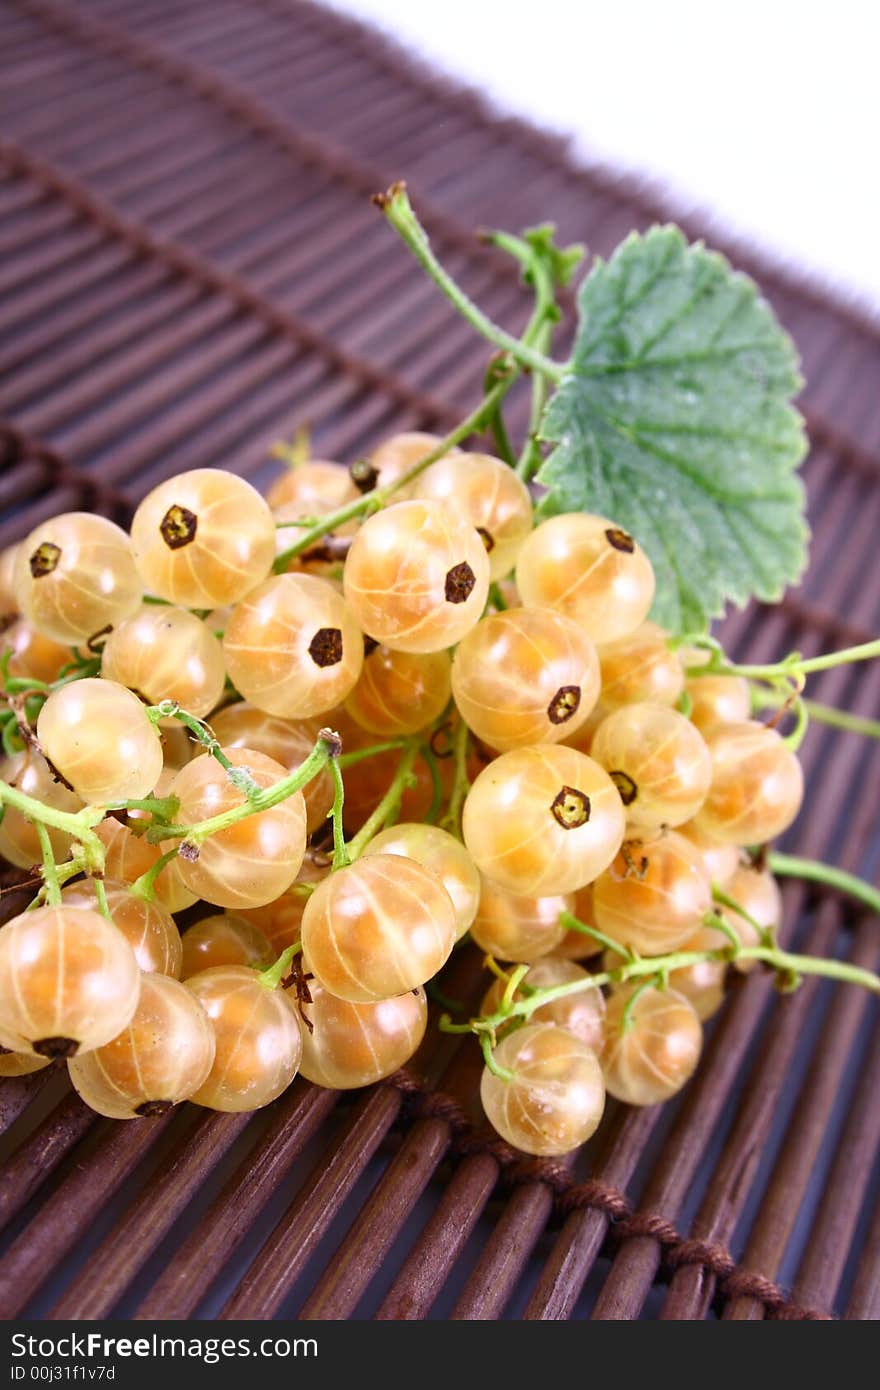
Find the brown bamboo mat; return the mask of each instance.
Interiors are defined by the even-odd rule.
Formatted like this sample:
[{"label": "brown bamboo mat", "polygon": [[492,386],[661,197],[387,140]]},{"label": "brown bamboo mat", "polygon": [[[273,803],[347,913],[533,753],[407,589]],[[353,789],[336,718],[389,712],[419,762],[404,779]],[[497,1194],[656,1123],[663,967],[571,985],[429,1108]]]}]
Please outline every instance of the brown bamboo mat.
[{"label": "brown bamboo mat", "polygon": [[[665,214],[647,189],[571,162],[562,142],[487,110],[475,96],[427,73],[371,32],[305,0],[2,0],[0,25],[0,546],[59,509],[92,508],[121,519],[158,479],[191,466],[225,466],[264,482],[270,443],[308,421],[319,453],[348,461],[387,432],[449,424],[474,400],[488,353],[415,268],[368,201],[370,194],[403,175],[444,260],[494,317],[517,329],[529,308],[512,267],[474,239],[473,228],[556,220],[563,236],[606,254],[625,233]],[[880,1311],[880,1214],[877,1174],[879,1032],[870,1001],[851,987],[812,982],[781,1000],[762,977],[739,982],[712,1028],[702,1068],[679,1101],[656,1111],[615,1110],[572,1166],[519,1159],[472,1123],[477,1049],[436,1040],[410,1072],[357,1097],[340,1098],[300,1083],[266,1112],[246,1118],[183,1110],[167,1119],[115,1125],[93,1118],[55,1075],[2,1083],[0,1315],[11,1316],[510,1318],[876,1317]],[[781,607],[731,616],[722,636],[739,658],[755,660],[867,638],[880,628],[876,538],[880,527],[880,330],[867,315],[740,247],[721,247],[759,278],[801,348],[812,449],[805,469],[814,535],[810,574]],[[880,757],[857,736],[813,728],[802,750],[812,789],[787,847],[877,876]],[[788,885],[786,940],[876,966],[878,925],[835,897]],[[880,670],[844,667],[815,681],[816,697],[874,716],[880,705]],[[448,992],[473,991],[473,962],[463,961]]]}]

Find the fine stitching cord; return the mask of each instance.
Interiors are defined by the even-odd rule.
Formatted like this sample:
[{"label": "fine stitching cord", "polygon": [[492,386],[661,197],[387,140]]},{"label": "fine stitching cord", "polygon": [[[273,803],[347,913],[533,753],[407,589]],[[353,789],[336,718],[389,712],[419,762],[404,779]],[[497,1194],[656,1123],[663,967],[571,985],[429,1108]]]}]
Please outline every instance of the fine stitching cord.
[{"label": "fine stitching cord", "polygon": [[512,1187],[541,1182],[552,1190],[556,1209],[562,1217],[576,1210],[600,1210],[614,1225],[609,1235],[615,1243],[634,1238],[651,1238],[663,1247],[663,1263],[669,1272],[686,1265],[699,1265],[710,1271],[719,1282],[715,1298],[749,1297],[761,1303],[771,1317],[784,1320],[833,1320],[831,1314],[790,1302],[782,1287],[765,1275],[740,1267],[722,1243],[681,1236],[674,1224],[657,1212],[635,1210],[625,1194],[596,1178],[577,1183],[564,1165],[549,1158],[525,1157],[504,1141],[477,1130],[457,1100],[444,1092],[433,1091],[409,1069],[401,1069],[382,1083],[406,1095],[411,1110],[420,1117],[440,1118],[452,1129],[451,1149],[462,1158],[477,1153],[489,1154],[500,1165],[504,1186]]}]

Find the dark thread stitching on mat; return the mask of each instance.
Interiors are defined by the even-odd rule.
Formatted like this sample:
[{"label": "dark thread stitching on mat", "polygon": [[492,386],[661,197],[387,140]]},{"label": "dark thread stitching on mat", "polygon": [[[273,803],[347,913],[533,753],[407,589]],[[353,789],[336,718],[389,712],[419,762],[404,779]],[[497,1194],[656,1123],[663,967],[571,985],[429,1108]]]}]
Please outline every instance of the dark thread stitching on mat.
[{"label": "dark thread stitching on mat", "polygon": [[[359,162],[325,137],[297,131],[271,109],[243,89],[238,83],[209,67],[175,53],[161,43],[134,34],[123,26],[87,17],[54,0],[14,0],[20,8],[98,48],[104,48],[111,56],[128,58],[137,67],[158,73],[164,80],[178,84],[216,105],[289,153],[334,175],[368,198],[384,189],[390,181],[389,174]],[[435,234],[492,269],[499,278],[518,281],[519,269],[508,257],[482,242],[442,211],[420,202]]]},{"label": "dark thread stitching on mat", "polygon": [[780,1285],[762,1274],[739,1267],[727,1248],[718,1242],[683,1238],[674,1224],[659,1212],[635,1210],[625,1194],[595,1178],[578,1182],[561,1162],[551,1159],[525,1157],[502,1140],[476,1128],[456,1098],[430,1089],[424,1081],[405,1068],[382,1083],[406,1095],[409,1110],[419,1118],[432,1117],[446,1121],[452,1132],[451,1148],[459,1157],[487,1153],[499,1164],[503,1185],[510,1187],[540,1183],[552,1190],[556,1209],[563,1216],[577,1210],[598,1210],[612,1222],[611,1234],[615,1243],[645,1237],[661,1245],[664,1265],[669,1272],[683,1265],[698,1265],[710,1271],[718,1282],[718,1293],[725,1298],[748,1297],[760,1302],[770,1317],[788,1320],[831,1320],[827,1313],[792,1303]]},{"label": "dark thread stitching on mat", "polygon": [[[227,77],[116,25],[86,17],[53,0],[15,0],[19,7],[115,56],[126,56],[135,64],[183,86],[220,107],[284,149],[342,179],[367,196],[378,191],[389,182],[389,174],[364,167],[325,138],[302,134]],[[461,224],[419,198],[422,212],[434,235],[488,266],[503,279],[518,279],[518,268],[494,248],[481,243]],[[625,179],[617,180],[581,168],[565,153],[564,142],[540,132],[532,133],[535,151],[559,164],[567,173],[593,183],[605,193],[641,207],[643,211],[666,218],[670,212],[655,206]],[[825,445],[849,465],[875,478],[880,477],[880,459],[851,439],[807,405],[802,409],[813,443]],[[761,263],[758,256],[755,273],[763,280],[810,299],[811,289]],[[827,300],[818,292],[816,302],[877,339],[877,325],[869,326],[857,312]],[[515,118],[498,122],[499,128],[514,132],[522,145],[529,128]],[[469,109],[482,120],[489,119],[479,98],[462,90]],[[448,418],[438,402],[416,406],[433,419]],[[260,299],[242,280],[212,272],[237,285],[255,300]],[[730,251],[741,264],[748,264],[748,253]],[[330,17],[330,23],[346,29],[343,17]],[[560,298],[571,308],[574,298],[566,291]],[[325,15],[308,6],[311,14],[324,20]],[[688,218],[680,217],[681,226],[689,228]],[[265,300],[265,311],[276,313]]]},{"label": "dark thread stitching on mat", "polygon": [[57,486],[70,486],[82,494],[84,503],[91,510],[103,510],[118,520],[130,518],[132,510],[131,502],[120,492],[73,465],[57,450],[21,430],[11,421],[0,418],[0,450],[8,466],[36,462],[44,468],[53,489]]},{"label": "dark thread stitching on mat", "polygon": [[15,142],[0,138],[0,159],[14,171],[32,178],[68,201],[84,216],[129,247],[135,254],[159,260],[172,271],[231,299],[243,310],[262,320],[273,331],[299,348],[315,352],[327,362],[363,385],[381,392],[426,420],[451,425],[459,422],[459,414],[447,405],[407,386],[395,377],[346,352],[315,328],[287,312],[277,308],[239,277],[219,270],[179,244],[157,237],[145,227],[124,217],[78,181]]}]

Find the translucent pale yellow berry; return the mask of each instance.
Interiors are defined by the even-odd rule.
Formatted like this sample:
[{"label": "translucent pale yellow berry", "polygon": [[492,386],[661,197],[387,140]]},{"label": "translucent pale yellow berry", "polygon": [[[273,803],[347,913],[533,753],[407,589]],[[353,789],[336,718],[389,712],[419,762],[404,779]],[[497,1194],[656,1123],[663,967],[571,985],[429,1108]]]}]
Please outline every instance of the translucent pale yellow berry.
[{"label": "translucent pale yellow berry", "polygon": [[560,745],[541,745],[505,752],[480,773],[467,796],[463,812],[463,839],[481,873],[515,894],[538,897],[570,892],[592,881],[610,863],[623,841],[625,819],[621,798],[608,775],[592,758]]},{"label": "translucent pale yellow berry", "polygon": [[[724,887],[724,891],[761,927],[774,933],[781,927],[783,911],[782,897],[777,882],[771,873],[748,864],[741,864]],[[751,923],[739,913],[727,906],[719,906],[716,910],[736,933],[743,946],[755,946],[759,944],[759,934]],[[744,973],[754,968],[756,961],[747,959],[735,961],[735,968]]]},{"label": "translucent pale yellow berry", "polygon": [[[82,808],[82,800],[54,778],[44,759],[34,749],[28,748],[23,751],[0,759],[0,779],[24,794],[40,802],[47,808],[73,814]],[[42,856],[39,839],[33,822],[13,806],[7,805],[0,823],[0,855],[19,868],[29,868],[41,862]],[[49,826],[47,830],[56,860],[62,860],[67,856],[71,843],[71,836],[65,832]]]},{"label": "translucent pale yellow berry", "polygon": [[115,925],[93,910],[61,906],[29,910],[9,922],[0,932],[0,1045],[16,1051],[54,1058],[69,1057],[104,1045],[128,1025],[137,1005],[142,978],[132,947]]},{"label": "translucent pale yellow berry", "polygon": [[[176,842],[168,841],[158,845],[150,843],[144,835],[138,835],[116,818],[106,817],[95,830],[105,847],[105,873],[107,878],[129,885],[153,868],[164,853],[174,847]],[[180,876],[180,862],[173,858],[161,870],[153,882],[155,900],[170,913],[180,912],[194,904],[198,897],[186,887]],[[146,818],[146,813],[128,812],[133,821]]]},{"label": "translucent pale yellow berry", "polygon": [[[435,450],[441,442],[440,437],[426,432],[413,431],[400,433],[386,439],[373,450],[367,461],[378,474],[376,487],[386,487],[396,482],[414,466]],[[395,501],[402,501],[414,496],[415,481],[395,489],[392,495]],[[444,458],[458,454],[458,449],[451,449]]]},{"label": "translucent pale yellow berry", "polygon": [[649,703],[625,706],[609,715],[600,725],[593,738],[590,755],[610,774],[625,805],[628,825],[642,829],[656,829],[664,825],[673,827],[693,818],[702,806],[708,792],[712,769],[709,752],[700,733],[678,711]]},{"label": "translucent pale yellow berry", "polygon": [[700,852],[686,839],[668,830],[644,838],[627,840],[610,866],[593,884],[593,906],[596,924],[606,936],[643,955],[661,955],[678,948],[697,931],[712,906],[711,883]]},{"label": "translucent pale yellow berry", "polygon": [[67,1063],[71,1081],[82,1099],[96,1112],[113,1119],[159,1116],[178,1103],[191,1097],[207,1079],[214,1059],[215,1037],[209,1018],[194,995],[177,981],[161,975],[144,975],[137,1010],[126,1028],[109,1043]]},{"label": "translucent pale yellow berry", "polygon": [[346,698],[357,683],[363,661],[363,639],[350,609],[329,581],[305,574],[283,574],[270,579],[253,590],[231,612],[224,635],[223,650],[230,679],[247,700],[268,713],[291,719],[302,719],[326,712]]},{"label": "translucent pale yellow berry", "polygon": [[185,607],[211,608],[238,601],[268,575],[275,557],[275,523],[268,505],[247,481],[224,470],[205,468],[182,473],[156,486],[138,506],[132,523],[131,536],[134,557],[144,588],[162,598]]},{"label": "translucent pale yellow berry", "polygon": [[615,641],[603,643],[598,650],[601,672],[601,702],[608,712],[627,704],[646,702],[673,707],[684,689],[684,674],[678,654],[670,648],[666,631],[652,622],[644,622],[634,632]]},{"label": "translucent pale yellow berry", "polygon": [[513,1072],[513,1080],[503,1080],[485,1067],[479,1092],[488,1120],[503,1138],[526,1153],[549,1156],[565,1154],[586,1141],[597,1129],[604,1110],[605,1094],[601,1071],[594,1051],[569,1032],[550,1023],[530,1024],[503,1038],[493,1053],[496,1064]]},{"label": "translucent pale yellow berry", "polygon": [[455,653],[452,675],[452,689],[458,711],[473,732],[489,746],[503,751],[538,743],[553,743],[571,735],[588,717],[599,693],[599,664],[594,645],[575,622],[551,610],[518,608],[486,616],[462,639]]},{"label": "translucent pale yellow berry", "polygon": [[672,989],[660,990],[652,986],[642,989],[629,1008],[629,1027],[624,1027],[627,1007],[639,984],[631,984],[612,993],[607,1004],[605,1023],[605,1041],[600,1060],[607,1090],[615,1098],[629,1105],[653,1105],[669,1099],[680,1090],[696,1069],[702,1046],[702,1029],[696,1012],[689,1000]]},{"label": "translucent pale yellow berry", "polygon": [[461,938],[474,921],[480,899],[481,886],[479,873],[469,854],[461,842],[448,832],[434,825],[412,822],[392,826],[376,835],[363,850],[363,857],[377,854],[402,856],[422,865],[438,877],[452,900],[456,921],[456,937]]},{"label": "translucent pale yellow berry", "polygon": [[384,738],[407,736],[425,728],[440,716],[447,704],[451,691],[451,667],[449,655],[444,651],[421,653],[395,651],[378,645],[366,654],[361,674],[345,705],[346,711],[361,728]]},{"label": "translucent pale yellow berry", "polygon": [[182,937],[182,962],[181,977],[185,980],[201,971],[219,966],[238,965],[266,968],[280,952],[273,953],[271,946],[261,932],[246,919],[235,914],[221,913],[205,917],[187,929]]},{"label": "translucent pale yellow berry", "polygon": [[[335,462],[311,459],[286,469],[272,484],[267,493],[267,502],[274,511],[283,508],[288,519],[320,517],[358,499],[360,494],[347,469]],[[295,530],[281,531],[288,545],[295,539]]]},{"label": "translucent pale yellow berry", "polygon": [[[568,1030],[596,1053],[601,1047],[603,1042],[603,1021],[605,1010],[605,1000],[600,988],[589,987],[539,1006],[529,1017],[531,1023],[550,1022]],[[572,961],[553,956],[546,956],[532,964],[523,978],[522,984],[532,989],[548,989],[582,982],[589,979],[588,972]],[[480,1014],[487,1017],[495,1013],[501,1004],[506,987],[504,980],[496,979],[487,991],[480,1004]],[[519,989],[513,998],[521,1001],[525,996]]]},{"label": "translucent pale yellow berry", "polygon": [[427,468],[414,483],[413,493],[416,497],[443,502],[454,508],[478,530],[489,557],[491,580],[501,579],[512,570],[523,542],[532,530],[532,501],[526,486],[513,469],[501,460],[490,455],[475,453],[455,453],[447,455]]},{"label": "translucent pale yellow berry", "polygon": [[160,739],[140,700],[130,690],[108,679],[84,678],[53,690],[43,705],[37,720],[37,737],[46,756],[84,802],[96,804],[147,797],[160,779],[163,763]]},{"label": "translucent pale yellow berry", "polygon": [[312,1024],[312,1031],[303,1023],[303,1053],[300,1071],[306,1079],[318,1085],[334,1089],[349,1089],[369,1085],[393,1073],[410,1060],[422,1040],[427,1022],[427,1006],[424,990],[419,988],[398,996],[373,1002],[350,1003],[329,993],[315,979],[309,982],[312,1003],[303,1005],[303,1018]]},{"label": "translucent pale yellow berry", "polygon": [[[265,712],[242,700],[226,706],[211,719],[211,727],[218,741],[227,749],[250,748],[268,756],[287,770],[292,771],[301,765],[314,749],[323,720],[288,720]],[[334,786],[330,768],[325,768],[303,788],[309,835],[324,825],[333,802]]]},{"label": "translucent pale yellow berry", "polygon": [[630,534],[603,517],[572,512],[551,518],[537,527],[522,545],[516,569],[516,584],[525,607],[552,607],[577,621],[596,643],[612,642],[633,632],[645,619],[653,601],[655,584],[651,561]]},{"label": "translucent pale yellow berry", "polygon": [[376,854],[359,860],[322,880],[308,900],[302,917],[302,944],[306,965],[324,987],[337,996],[352,1002],[368,1002],[401,994],[430,980],[446,962],[456,938],[455,908],[444,886],[434,873],[414,861],[389,854]]},{"label": "translucent pale yellow berry", "polygon": [[102,649],[101,676],[126,686],[154,704],[167,699],[175,701],[187,712],[201,718],[209,714],[219,702],[223,692],[226,673],[222,649],[216,637],[196,615],[174,606],[145,604],[110,633]]},{"label": "translucent pale yellow berry", "polygon": [[714,726],[706,735],[711,761],[711,781],[706,797],[695,818],[699,829],[719,840],[740,845],[761,844],[778,836],[792,824],[801,806],[804,786],[802,769],[795,753],[787,746],[778,732],[755,721],[744,721],[733,724]]},{"label": "translucent pale yellow berry", "polygon": [[41,524],[18,546],[13,579],[17,610],[45,636],[65,645],[84,644],[131,614],[141,601],[142,585],[135,566],[128,535],[108,519],[86,512],[65,513]]},{"label": "translucent pale yellow berry", "polygon": [[485,606],[489,582],[489,560],[480,536],[467,520],[443,503],[415,500],[389,506],[368,519],[355,537],[344,566],[344,595],[363,633],[395,650],[423,653],[437,651],[455,644],[477,622]]},{"label": "translucent pale yellow berry", "polygon": [[[187,854],[186,839],[178,861],[181,878],[190,890],[210,903],[229,908],[255,907],[274,900],[292,883],[303,861],[306,841],[306,812],[302,794],[298,791],[273,807],[251,814],[215,832],[198,845],[195,857]],[[213,757],[200,757],[183,767],[171,783],[170,793],[179,798],[178,823],[189,827],[242,806],[247,795],[231,783],[224,769]],[[228,749],[226,755],[235,767],[245,767],[260,790],[278,784],[286,775],[284,767],[262,754],[250,749]]]},{"label": "translucent pale yellow berry", "polygon": [[[180,935],[171,913],[157,901],[152,901],[131,891],[128,885],[106,879],[105,884],[106,901],[113,923],[129,943],[142,972],[160,974],[180,979],[183,953]],[[98,900],[93,880],[87,878],[65,886],[61,898],[66,905],[98,911]]]},{"label": "translucent pale yellow berry", "polygon": [[200,972],[186,981],[185,988],[192,991],[212,1022],[216,1044],[214,1062],[206,1080],[191,1098],[197,1104],[225,1112],[251,1111],[270,1103],[288,1087],[296,1075],[302,1055],[302,1040],[295,998],[282,989],[268,989],[262,985],[256,972],[245,966],[224,966]]},{"label": "translucent pale yellow berry", "polygon": [[502,961],[531,962],[558,950],[566,936],[566,929],[560,923],[560,913],[574,911],[574,897],[571,893],[536,898],[515,894],[483,877],[477,912],[471,927],[471,938],[480,949]]}]

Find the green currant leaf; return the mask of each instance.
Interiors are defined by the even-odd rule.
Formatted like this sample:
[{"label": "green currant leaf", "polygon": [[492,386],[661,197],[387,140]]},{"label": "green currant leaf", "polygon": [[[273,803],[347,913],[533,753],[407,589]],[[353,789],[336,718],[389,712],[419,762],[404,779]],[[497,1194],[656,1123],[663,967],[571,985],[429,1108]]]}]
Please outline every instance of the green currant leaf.
[{"label": "green currant leaf", "polygon": [[801,385],[795,348],[752,282],[700,244],[689,246],[679,229],[668,226],[629,236],[606,263],[598,260],[579,291],[579,326],[570,369],[547,406],[541,436],[556,445],[536,478],[549,490],[539,505],[540,516],[583,510],[606,516],[635,535],[652,559],[658,584],[652,617],[675,633],[695,629],[722,613],[727,599],[742,605],[752,596],[774,601],[803,571],[808,533],[803,485],[795,472],[807,449],[802,419],[790,401]]}]

